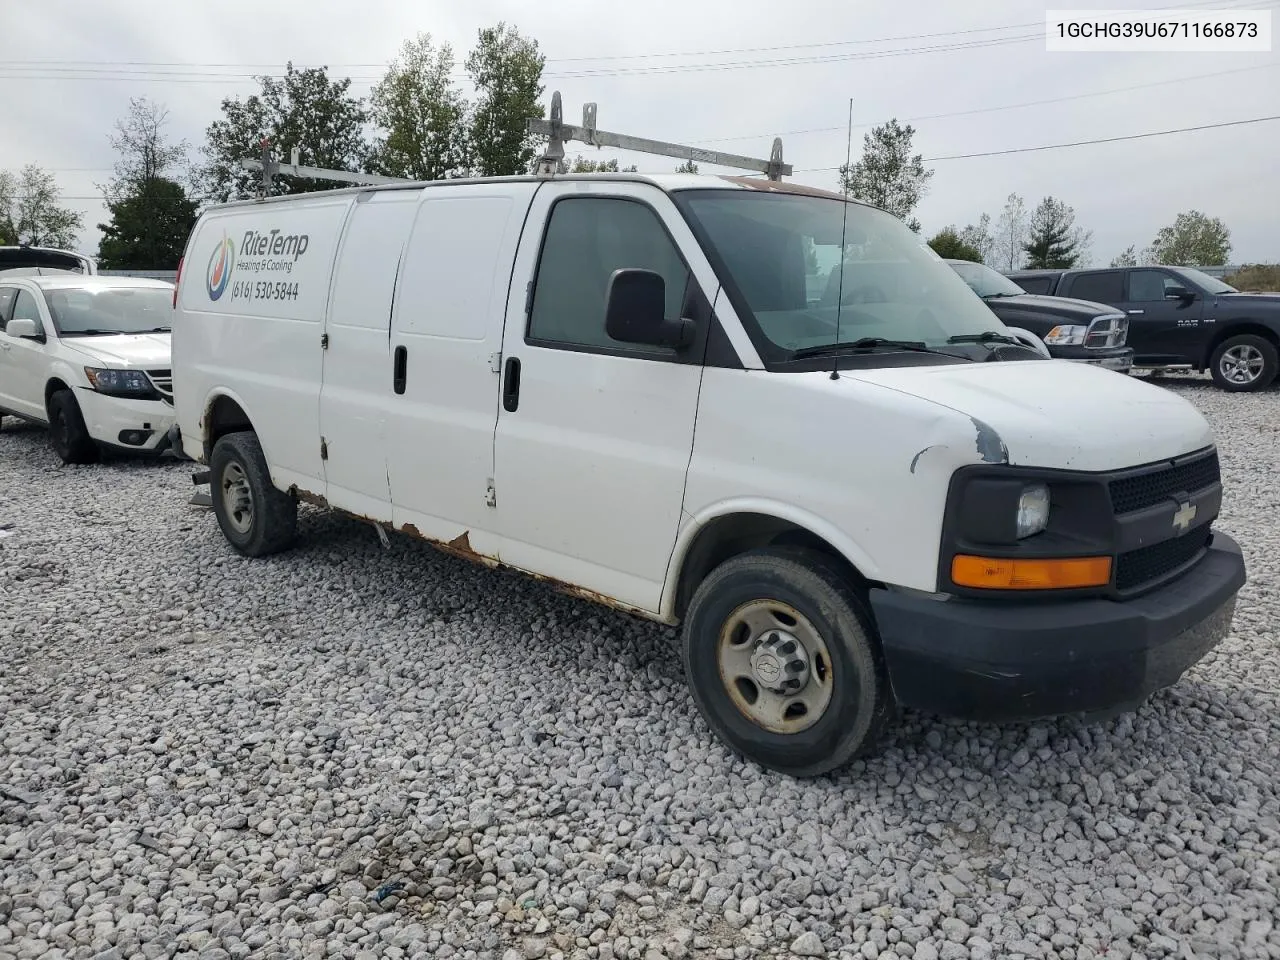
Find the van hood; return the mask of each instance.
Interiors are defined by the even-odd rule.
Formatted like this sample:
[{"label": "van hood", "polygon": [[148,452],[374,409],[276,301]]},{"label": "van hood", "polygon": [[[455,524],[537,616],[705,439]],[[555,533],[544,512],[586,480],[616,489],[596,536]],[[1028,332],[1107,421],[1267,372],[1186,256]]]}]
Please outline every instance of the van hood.
[{"label": "van hood", "polygon": [[146,369],[169,368],[171,361],[171,333],[148,333],[99,336],[68,337],[59,339],[62,345],[78,352],[98,363],[109,366],[130,369]]},{"label": "van hood", "polygon": [[1037,467],[1089,471],[1114,470],[1156,462],[1204,448],[1214,442],[1208,422],[1191,403],[1174,392],[1113,371],[1063,360],[954,364],[843,371],[841,377],[881,386],[945,407],[968,419],[977,433],[978,451],[984,460]]}]

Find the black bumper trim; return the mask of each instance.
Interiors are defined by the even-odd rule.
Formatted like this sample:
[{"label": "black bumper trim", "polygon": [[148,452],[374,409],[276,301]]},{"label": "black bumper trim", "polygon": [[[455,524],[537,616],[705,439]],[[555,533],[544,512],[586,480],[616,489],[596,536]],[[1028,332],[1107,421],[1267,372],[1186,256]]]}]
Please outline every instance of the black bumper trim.
[{"label": "black bumper trim", "polygon": [[1215,533],[1206,556],[1183,576],[1161,588],[1127,600],[1090,599],[1033,602],[946,600],[877,588],[870,595],[894,692],[899,704],[928,712],[969,719],[994,721],[1104,712],[1133,706],[1176,681],[1229,633],[1237,593],[1247,578],[1240,546],[1226,534]]}]

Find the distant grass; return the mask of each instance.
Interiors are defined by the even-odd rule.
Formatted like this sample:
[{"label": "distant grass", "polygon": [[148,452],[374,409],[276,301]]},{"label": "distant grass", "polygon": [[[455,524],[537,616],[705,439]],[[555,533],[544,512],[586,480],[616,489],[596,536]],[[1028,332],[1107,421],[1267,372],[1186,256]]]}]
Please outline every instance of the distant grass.
[{"label": "distant grass", "polygon": [[1224,277],[1224,281],[1242,292],[1280,292],[1280,264],[1265,265],[1261,264],[1246,265],[1235,274]]}]

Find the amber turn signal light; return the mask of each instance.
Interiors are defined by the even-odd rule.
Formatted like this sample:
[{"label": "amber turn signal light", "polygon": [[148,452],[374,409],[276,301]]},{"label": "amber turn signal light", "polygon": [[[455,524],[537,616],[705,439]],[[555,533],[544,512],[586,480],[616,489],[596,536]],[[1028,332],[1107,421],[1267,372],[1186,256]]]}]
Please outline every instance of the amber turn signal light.
[{"label": "amber turn signal light", "polygon": [[1106,586],[1111,580],[1111,557],[1046,558],[1030,559],[994,558],[958,554],[953,559],[951,567],[951,580],[958,586],[985,589],[1021,590],[1062,589]]}]

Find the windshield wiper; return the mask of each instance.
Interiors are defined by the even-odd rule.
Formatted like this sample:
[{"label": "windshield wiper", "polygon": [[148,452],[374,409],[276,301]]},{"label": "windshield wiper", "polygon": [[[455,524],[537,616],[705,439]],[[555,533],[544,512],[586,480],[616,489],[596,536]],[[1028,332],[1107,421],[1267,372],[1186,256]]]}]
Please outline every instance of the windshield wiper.
[{"label": "windshield wiper", "polygon": [[809,357],[879,349],[901,350],[939,355],[959,359],[957,355],[929,348],[923,342],[898,340],[878,337],[866,337],[850,342],[838,342],[813,346],[799,349],[793,352],[791,360]]},{"label": "windshield wiper", "polygon": [[65,330],[60,332],[62,337],[71,336],[95,336],[118,335],[119,331],[96,329],[92,328],[83,330]]},{"label": "windshield wiper", "polygon": [[168,326],[159,326],[161,327],[152,328],[148,330],[134,331],[137,333],[150,333],[171,332],[172,328]]},{"label": "windshield wiper", "polygon": [[947,344],[980,343],[996,342],[1023,345],[1016,338],[993,331],[987,331],[982,333],[954,335],[948,338]]},{"label": "windshield wiper", "polygon": [[1023,295],[1022,293],[1000,292],[996,292],[984,295],[983,294],[983,299],[1001,298],[1008,297],[1014,297]]}]

